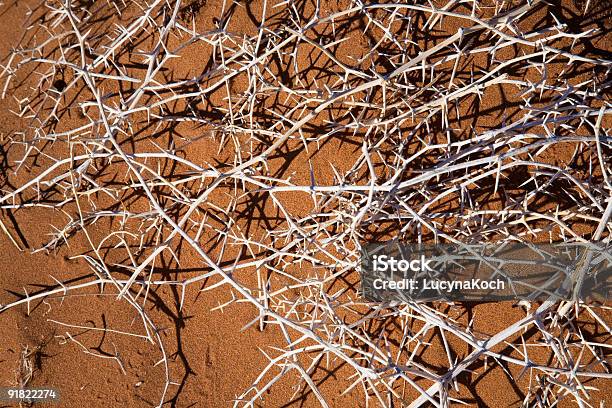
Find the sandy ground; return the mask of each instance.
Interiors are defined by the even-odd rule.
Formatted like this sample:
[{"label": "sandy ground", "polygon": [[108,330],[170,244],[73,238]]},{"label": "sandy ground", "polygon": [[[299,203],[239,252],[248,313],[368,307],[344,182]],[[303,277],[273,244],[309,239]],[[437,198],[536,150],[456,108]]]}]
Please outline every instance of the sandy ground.
[{"label": "sandy ground", "polygon": [[[155,364],[162,358],[158,349],[140,337],[132,337],[95,329],[132,330],[138,327],[138,316],[131,307],[111,294],[101,294],[93,287],[69,296],[59,295],[13,309],[0,315],[0,386],[15,386],[24,359],[33,364],[34,370],[29,386],[52,387],[61,391],[61,404],[48,406],[77,407],[142,407],[156,405],[164,383],[164,366]],[[281,334],[275,327],[267,326],[262,332],[255,326],[242,330],[256,316],[254,308],[245,304],[234,304],[221,310],[210,310],[229,300],[230,295],[224,287],[204,292],[193,286],[187,291],[183,309],[179,308],[181,293],[166,287],[153,292],[146,309],[158,326],[168,355],[172,384],[169,390],[168,406],[185,407],[229,407],[238,395],[248,388],[268,362],[266,354],[272,346],[283,344]],[[75,236],[68,245],[54,252],[30,253],[45,242],[49,231],[48,224],[58,224],[63,221],[61,214],[42,210],[18,210],[3,212],[2,220],[24,250],[20,252],[4,233],[0,233],[0,304],[11,302],[26,291],[31,294],[55,284],[55,280],[77,282],[91,276],[91,271],[82,261],[70,259],[73,255],[88,251],[89,245],[84,236]],[[465,398],[473,406],[505,407],[519,405],[529,384],[529,377],[525,376],[516,382],[500,366],[482,364],[472,366],[474,371],[461,376],[457,395]],[[474,331],[483,334],[492,334],[524,316],[524,311],[507,302],[463,306],[457,313],[457,321],[474,320]],[[360,388],[341,395],[351,382],[349,368],[332,364],[331,369],[318,375],[319,384],[333,407],[365,406]],[[498,126],[501,121],[510,119],[518,108],[513,108],[512,99],[519,97],[497,89],[484,96],[472,122],[478,128]],[[294,388],[298,375],[288,375],[260,400],[261,407],[318,406],[315,396],[309,392],[297,392]],[[317,180],[323,184],[331,184],[333,175],[326,164],[330,162],[340,168],[348,162],[342,158],[358,149],[346,138],[346,143],[332,142],[325,145],[313,159]],[[5,2],[0,11],[0,52],[3,56],[19,38],[26,2]],[[443,370],[447,363],[441,338],[434,333],[429,340],[431,344],[420,357],[430,368]],[[593,406],[607,406],[612,399],[609,381],[591,381],[586,384],[602,390],[594,393]],[[0,132],[7,134],[20,125],[8,111],[10,101],[2,101],[0,107]],[[213,140],[206,138],[185,148],[189,155],[211,156],[216,150]],[[301,196],[288,196],[283,199],[294,213],[308,213],[313,207]],[[169,274],[190,274],[201,268],[196,258],[186,253],[179,270],[175,267]],[[241,5],[233,24],[246,32],[254,29],[254,22]],[[219,6],[210,0],[200,11],[200,24],[211,24]],[[307,180],[310,170],[295,159],[287,170]],[[470,352],[458,339],[449,339],[458,358]],[[183,137],[196,137],[201,130],[184,128]],[[550,152],[551,160],[563,160],[568,152]],[[512,356],[516,352],[505,346],[495,350]],[[445,28],[448,32],[456,31],[458,23],[450,21]],[[486,205],[496,208],[496,197],[491,197]],[[593,338],[606,342],[610,340],[593,332]],[[392,321],[382,331],[394,331]],[[516,376],[519,370],[514,367],[506,367]],[[357,42],[352,43],[354,52],[360,52]],[[609,49],[610,43],[592,45]],[[254,4],[252,14],[257,15],[258,5]],[[12,184],[19,183],[19,178],[11,178]],[[65,324],[82,326],[78,330]],[[540,19],[533,16],[534,25]],[[565,406],[575,406],[569,400]]]}]

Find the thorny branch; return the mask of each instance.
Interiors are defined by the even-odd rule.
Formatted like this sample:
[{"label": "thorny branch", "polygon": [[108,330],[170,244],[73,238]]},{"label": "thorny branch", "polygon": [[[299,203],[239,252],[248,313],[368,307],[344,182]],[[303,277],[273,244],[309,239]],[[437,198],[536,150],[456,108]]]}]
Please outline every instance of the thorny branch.
[{"label": "thorny branch", "polygon": [[[31,11],[24,39],[5,62],[3,98],[13,98],[25,126],[9,136],[15,172],[30,171],[31,179],[14,189],[3,188],[0,207],[6,210],[35,207],[59,210],[69,219],[41,249],[53,251],[78,234],[85,235],[93,250],[80,256],[95,272],[96,279],[84,283],[58,286],[3,306],[0,311],[47,297],[107,285],[139,311],[148,341],[158,343],[166,370],[166,384],[159,399],[162,406],[172,383],[164,345],[145,307],[150,288],[171,284],[182,290],[215,275],[221,281],[205,289],[231,287],[232,302],[250,302],[259,312],[251,324],[278,326],[287,344],[268,357],[271,362],[235,402],[250,407],[280,378],[295,369],[301,381],[295,393],[311,391],[323,407],[329,405],[315,378],[318,365],[346,363],[354,372],[354,383],[345,392],[361,387],[366,402],[389,407],[395,400],[415,408],[428,402],[438,407],[448,406],[459,374],[482,359],[520,367],[534,379],[525,397],[524,406],[549,406],[567,394],[581,406],[590,406],[584,378],[611,378],[603,344],[592,343],[576,328],[578,317],[590,316],[610,331],[600,314],[606,307],[548,301],[493,337],[482,336],[433,304],[374,305],[365,303],[348,283],[356,274],[360,244],[369,239],[464,242],[521,240],[610,241],[612,197],[608,98],[611,61],[582,52],[582,43],[601,34],[595,27],[578,34],[559,21],[546,3],[536,0],[517,5],[482,1],[417,4],[352,2],[349,6],[330,11],[319,2],[261,2],[258,26],[252,33],[240,32],[232,22],[242,4],[225,1],[212,29],[201,29],[199,1],[47,1]],[[295,157],[306,162],[337,140],[345,144],[344,171],[331,164],[331,183],[319,183],[312,164],[307,164],[307,177],[288,174],[282,161]],[[456,337],[471,347],[471,353],[459,358],[446,345],[447,373],[439,374],[414,359],[435,331]],[[180,263],[180,246],[185,243],[201,258],[201,272],[171,280],[158,276],[157,267],[168,253]],[[519,102],[499,107],[504,119],[485,130],[476,120],[478,107],[492,90],[499,88],[517,93]],[[529,349],[535,346],[548,346],[552,357],[546,366],[530,360]],[[180,68],[194,54],[209,57],[200,74]],[[402,333],[376,334],[368,329],[392,320],[400,322]],[[543,8],[550,24],[527,30],[525,22]],[[103,219],[111,219],[112,231],[100,239],[90,230]],[[313,202],[306,214],[293,209],[287,194]],[[361,56],[345,56],[342,46],[357,44],[360,37],[366,48]],[[511,345],[523,358],[512,357],[492,351],[499,343]],[[185,153],[207,144],[218,151],[209,158]],[[460,21],[458,31],[444,32],[445,21]],[[559,148],[573,152],[564,160],[554,160]],[[540,335],[525,339],[521,333],[535,327]],[[181,135],[191,125],[198,137]],[[421,395],[411,402],[406,387]],[[432,33],[431,40],[419,36],[420,29]],[[579,232],[575,225],[588,225],[589,233]],[[255,226],[255,214],[268,220]],[[431,385],[426,390],[418,384],[423,378]],[[475,71],[475,59],[485,60]]]}]

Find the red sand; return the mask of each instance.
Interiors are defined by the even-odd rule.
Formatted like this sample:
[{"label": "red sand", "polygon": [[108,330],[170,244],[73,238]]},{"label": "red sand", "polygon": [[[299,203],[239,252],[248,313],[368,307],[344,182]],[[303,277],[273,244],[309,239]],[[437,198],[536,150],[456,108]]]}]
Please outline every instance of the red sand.
[{"label": "red sand", "polygon": [[[52,387],[61,391],[61,407],[132,407],[153,406],[157,403],[165,379],[162,365],[154,366],[162,357],[155,346],[139,338],[86,329],[86,327],[138,331],[138,317],[129,305],[111,295],[98,295],[94,288],[63,297],[59,296],[30,304],[30,314],[24,305],[0,315],[0,386],[15,385],[22,349],[36,350],[32,357],[35,367],[29,387]],[[241,331],[256,315],[253,307],[236,303],[221,311],[209,311],[230,298],[225,288],[198,293],[196,286],[188,289],[184,309],[179,312],[180,293],[165,286],[151,295],[148,311],[159,327],[170,362],[171,379],[169,407],[223,407],[231,405],[235,397],[247,389],[268,362],[263,352],[270,353],[270,347],[284,344],[281,333],[269,324],[262,333],[255,326]],[[77,236],[56,253],[48,254],[17,250],[4,233],[0,234],[0,304],[14,301],[16,293],[34,292],[54,283],[50,274],[61,281],[89,275],[91,270],[81,261],[72,261],[67,257],[89,250],[84,236]],[[496,407],[519,406],[530,378],[526,374],[516,383],[496,364],[472,366],[474,372],[461,375],[459,394],[472,405]],[[33,249],[43,243],[49,230],[46,224],[64,222],[62,215],[49,211],[28,209],[4,213],[2,219],[20,245]],[[466,322],[473,316],[475,332],[489,335],[523,317],[524,311],[507,303],[479,305],[457,312],[456,320]],[[349,368],[332,364],[332,369],[316,376],[331,407],[365,406],[362,391],[358,386],[346,395],[339,395],[351,382]],[[291,374],[276,384],[259,404],[268,407],[295,406],[319,406],[312,392],[299,393],[292,399],[297,374]],[[348,163],[342,156],[354,154],[356,147],[333,142],[326,145],[312,160],[316,178],[320,184],[331,184],[334,179],[328,163],[341,168]],[[18,22],[23,19],[24,8],[21,2],[7,2],[0,10],[0,54],[4,56],[20,35]],[[499,113],[501,90],[490,89],[479,109],[485,114],[477,118],[477,127],[482,128],[499,125],[503,119]],[[432,335],[429,346],[420,358],[431,367],[444,371],[448,364],[440,337]],[[295,215],[312,211],[312,201],[306,196],[289,195],[281,198]],[[595,407],[610,401],[609,381],[597,380],[587,384],[602,389],[591,402]],[[19,125],[7,111],[8,101],[3,101],[0,109],[1,131],[6,134]],[[218,6],[211,1],[200,11],[199,20],[205,27],[218,12]],[[205,157],[215,154],[217,148],[211,144],[189,146],[189,154]],[[255,28],[241,6],[233,23],[246,32]],[[451,338],[449,342],[458,359],[470,352],[464,343]],[[201,267],[197,259],[186,254],[180,266],[185,270]],[[308,182],[310,168],[296,165],[288,170]],[[87,355],[80,346],[68,338],[67,332],[91,352],[121,359],[122,368],[116,359]],[[456,27],[450,18],[446,31],[455,33]],[[83,326],[82,329],[67,328],[56,322]],[[558,153],[551,152],[551,160],[564,160]],[[514,376],[518,374],[516,367],[508,367]],[[347,42],[347,48],[353,46],[358,53],[358,45]],[[185,129],[185,136],[198,134]],[[509,119],[513,113],[509,108],[505,113]],[[495,198],[487,204],[495,209]],[[253,14],[258,15],[258,6],[253,6]],[[508,348],[502,352],[513,355],[513,351]],[[598,340],[610,343],[605,337]]]}]

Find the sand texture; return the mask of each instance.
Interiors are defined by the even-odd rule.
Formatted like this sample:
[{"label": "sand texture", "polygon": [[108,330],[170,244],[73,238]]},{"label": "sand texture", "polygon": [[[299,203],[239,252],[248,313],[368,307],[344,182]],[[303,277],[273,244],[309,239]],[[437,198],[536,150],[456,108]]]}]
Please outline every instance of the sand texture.
[{"label": "sand texture", "polygon": [[[60,403],[37,402],[32,406],[91,407],[449,407],[604,407],[610,405],[610,305],[569,302],[429,303],[369,304],[359,295],[359,250],[364,242],[396,239],[406,242],[591,242],[609,246],[612,233],[611,45],[612,4],[609,0],[380,2],[299,0],[276,1],[170,0],[0,1],[0,292],[0,387],[52,387],[60,391]],[[31,404],[0,401],[0,407]]]}]

